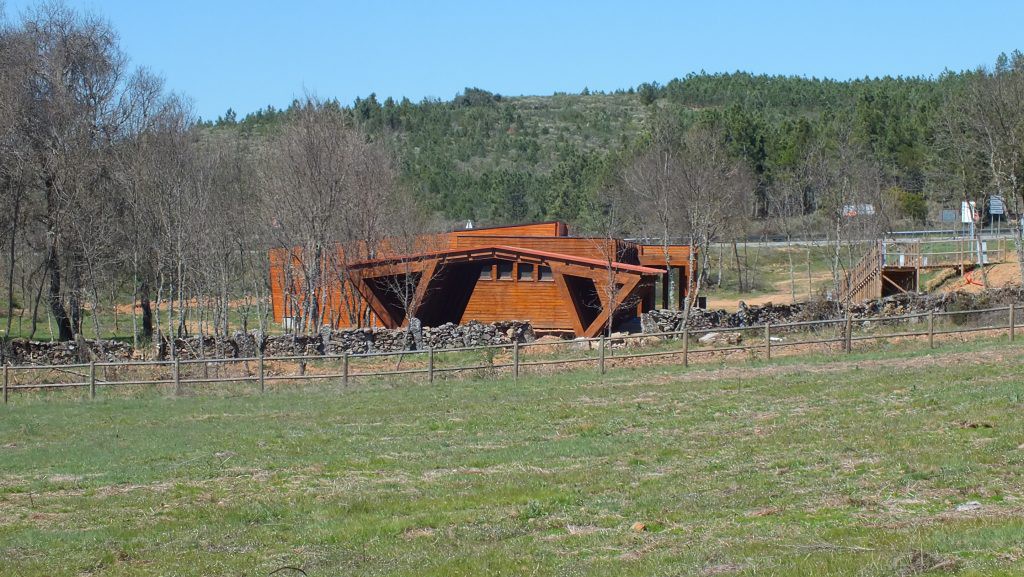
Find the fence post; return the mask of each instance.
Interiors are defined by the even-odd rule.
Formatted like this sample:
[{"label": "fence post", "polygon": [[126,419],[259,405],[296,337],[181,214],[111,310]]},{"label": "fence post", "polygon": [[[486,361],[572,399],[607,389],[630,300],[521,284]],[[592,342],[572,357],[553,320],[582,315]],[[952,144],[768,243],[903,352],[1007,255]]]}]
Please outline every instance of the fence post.
[{"label": "fence post", "polygon": [[258,381],[259,385],[260,393],[265,393],[265,381],[264,354],[262,350],[260,350],[258,356]]},{"label": "fence post", "polygon": [[1009,310],[1009,339],[1012,343],[1015,339],[1015,310],[1016,308],[1014,303],[1011,303]]},{"label": "fence post", "polygon": [[848,354],[852,353],[852,316],[848,310],[846,317],[845,324],[845,337],[844,335],[846,353]]},{"label": "fence post", "polygon": [[689,341],[689,332],[688,328],[684,328],[683,333],[683,366],[688,367]]},{"label": "fence post", "polygon": [[520,371],[520,349],[518,341],[513,341],[513,374],[514,382],[518,382]]},{"label": "fence post", "polygon": [[771,359],[771,326],[770,322],[765,324],[765,347],[766,359],[769,360]]},{"label": "fence post", "polygon": [[175,356],[174,360],[173,369],[173,377],[175,388],[175,395],[179,397],[182,393],[180,374],[180,357]]},{"label": "fence post", "polygon": [[349,351],[343,352],[342,365],[343,372],[342,375],[342,383],[343,387],[347,387],[349,383]]},{"label": "fence post", "polygon": [[4,404],[7,404],[9,400],[9,366],[5,363],[3,366],[3,378],[2,382],[3,392],[3,400]]},{"label": "fence post", "polygon": [[89,385],[90,399],[95,399],[96,395],[96,370],[95,361],[91,361],[89,365]]},{"label": "fence post", "polygon": [[606,367],[605,363],[606,355],[606,340],[604,335],[601,335],[599,343],[599,370],[602,375],[606,373]]},{"label": "fence post", "polygon": [[428,350],[428,383],[433,385],[434,379],[434,350],[432,346]]},{"label": "fence post", "polygon": [[934,348],[934,311],[930,310],[928,314],[927,320],[928,340],[930,348]]}]

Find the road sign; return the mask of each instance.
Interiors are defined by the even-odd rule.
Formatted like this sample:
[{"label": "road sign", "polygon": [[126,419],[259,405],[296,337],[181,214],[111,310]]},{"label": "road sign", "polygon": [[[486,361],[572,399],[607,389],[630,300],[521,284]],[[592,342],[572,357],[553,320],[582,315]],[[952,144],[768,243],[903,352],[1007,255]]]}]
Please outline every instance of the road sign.
[{"label": "road sign", "polygon": [[994,215],[1001,215],[1005,214],[1005,201],[1003,197],[998,195],[992,195],[989,200],[989,214]]}]

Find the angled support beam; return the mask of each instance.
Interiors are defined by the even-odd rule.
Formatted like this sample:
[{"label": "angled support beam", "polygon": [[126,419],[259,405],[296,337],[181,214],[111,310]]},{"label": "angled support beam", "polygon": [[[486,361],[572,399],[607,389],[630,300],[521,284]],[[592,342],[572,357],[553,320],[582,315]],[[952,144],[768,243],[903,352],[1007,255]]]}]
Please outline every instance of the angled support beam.
[{"label": "angled support beam", "polygon": [[411,316],[419,316],[419,313],[424,303],[424,299],[431,281],[434,277],[438,266],[438,261],[435,259],[428,262],[426,266],[422,268],[420,279],[414,294],[413,301],[416,310],[411,312]]},{"label": "angled support beam", "polygon": [[892,280],[883,273],[881,279],[888,283],[903,293],[908,292],[904,288]]},{"label": "angled support beam", "polygon": [[365,300],[373,312],[387,328],[397,328],[396,324],[384,305],[366,282],[361,271],[349,271],[350,281],[357,291]]},{"label": "angled support beam", "polygon": [[564,306],[568,311],[573,324],[575,335],[584,336],[584,329],[577,305],[569,289],[563,273],[560,268],[552,264],[552,273]]},{"label": "angled support beam", "polygon": [[623,286],[616,294],[611,304],[604,303],[601,311],[585,330],[583,336],[590,338],[597,336],[608,319],[632,294],[638,285],[641,279],[640,275],[627,275],[617,274],[615,278],[614,282],[621,282]]}]

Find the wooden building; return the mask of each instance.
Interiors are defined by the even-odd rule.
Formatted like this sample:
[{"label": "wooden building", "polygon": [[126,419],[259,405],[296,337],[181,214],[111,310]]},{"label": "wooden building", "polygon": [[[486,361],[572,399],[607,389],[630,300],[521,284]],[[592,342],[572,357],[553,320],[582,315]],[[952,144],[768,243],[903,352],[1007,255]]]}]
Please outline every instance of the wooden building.
[{"label": "wooden building", "polygon": [[[645,245],[617,239],[570,236],[564,222],[547,222],[524,225],[460,230],[445,234],[419,238],[408,251],[396,250],[393,245],[371,259],[345,259],[341,247],[328,258],[304,259],[301,251],[284,249],[270,251],[274,320],[286,323],[301,310],[307,315],[314,298],[317,323],[338,327],[365,326],[401,327],[413,315],[425,326],[474,321],[529,320],[538,331],[571,332],[578,336],[597,336],[612,317],[614,326],[631,320],[653,307],[669,307],[668,275],[678,275],[675,306],[681,303],[690,284],[689,246],[669,245],[667,253],[661,245]],[[316,275],[332,279],[319,283],[319,291],[303,291],[309,273],[305,259],[320,262]]]}]

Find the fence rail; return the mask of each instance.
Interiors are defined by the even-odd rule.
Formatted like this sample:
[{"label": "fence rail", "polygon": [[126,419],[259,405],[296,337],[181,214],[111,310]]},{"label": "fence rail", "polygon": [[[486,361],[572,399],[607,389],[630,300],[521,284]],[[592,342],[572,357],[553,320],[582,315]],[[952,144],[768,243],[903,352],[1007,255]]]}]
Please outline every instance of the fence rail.
[{"label": "fence rail", "polygon": [[[427,383],[433,383],[436,376],[471,371],[509,371],[515,380],[528,368],[593,364],[604,375],[610,361],[671,356],[677,357],[683,366],[688,366],[692,357],[740,351],[763,354],[765,359],[771,359],[773,351],[786,347],[821,345],[840,345],[843,352],[852,353],[854,343],[888,339],[926,337],[930,347],[934,347],[937,336],[1004,330],[1010,342],[1016,339],[1019,305],[983,309],[919,313],[855,320],[851,317],[812,321],[621,335],[556,342],[517,343],[471,347],[313,356],[291,356],[80,363],[71,365],[4,365],[2,369],[2,395],[4,404],[8,403],[12,392],[87,388],[90,398],[95,398],[100,388],[123,386],[173,386],[175,394],[182,394],[186,386],[225,383],[257,383],[260,393],[265,391],[267,382],[339,381],[344,388],[355,380],[376,377],[421,375]],[[613,346],[657,338],[660,343],[682,343],[679,348],[633,352],[615,350]],[[700,346],[699,337],[710,333],[751,335],[740,340],[727,339],[726,346]],[[870,333],[875,328],[908,325],[923,322],[925,329]],[[530,358],[532,348],[550,352],[554,349],[562,349],[563,356],[554,358]],[[487,359],[467,358],[464,364],[443,366],[447,357],[470,356],[482,353]],[[354,368],[353,364],[396,360],[393,368],[370,367]],[[963,316],[982,317],[983,323],[964,327]],[[288,364],[297,365],[297,373],[283,374],[279,371]],[[308,371],[309,365],[330,365],[324,372]],[[138,370],[152,371],[133,377],[130,373]],[[939,327],[939,322],[950,322],[953,326]],[[413,366],[402,368],[403,361]],[[792,341],[788,337],[804,337]],[[856,324],[860,333],[854,334]]]}]

